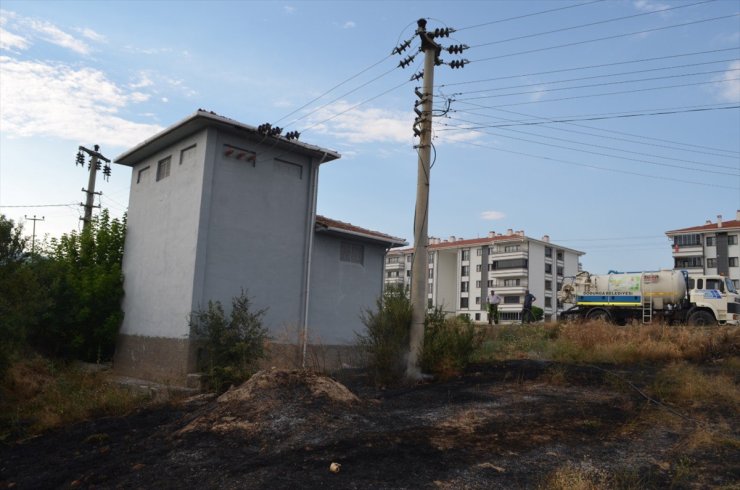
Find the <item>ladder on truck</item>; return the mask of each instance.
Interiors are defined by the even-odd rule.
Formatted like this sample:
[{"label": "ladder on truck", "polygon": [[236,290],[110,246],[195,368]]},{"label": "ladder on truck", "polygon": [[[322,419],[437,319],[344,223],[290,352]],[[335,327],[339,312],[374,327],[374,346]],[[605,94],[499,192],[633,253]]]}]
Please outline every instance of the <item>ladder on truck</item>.
[{"label": "ladder on truck", "polygon": [[652,322],[653,308],[653,299],[652,294],[648,294],[647,292],[643,292],[642,299],[642,324],[648,324]]}]

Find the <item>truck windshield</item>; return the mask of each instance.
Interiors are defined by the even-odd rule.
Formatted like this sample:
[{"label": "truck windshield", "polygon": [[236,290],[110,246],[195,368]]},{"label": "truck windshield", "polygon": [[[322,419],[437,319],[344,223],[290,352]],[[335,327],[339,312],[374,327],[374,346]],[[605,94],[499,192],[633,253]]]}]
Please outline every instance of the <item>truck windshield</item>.
[{"label": "truck windshield", "polygon": [[728,292],[733,293],[737,293],[737,291],[735,288],[734,284],[730,278],[725,278],[726,285]]},{"label": "truck windshield", "polygon": [[721,291],[719,292],[724,292],[724,282],[720,279],[707,278],[706,281],[706,289],[715,289]]}]

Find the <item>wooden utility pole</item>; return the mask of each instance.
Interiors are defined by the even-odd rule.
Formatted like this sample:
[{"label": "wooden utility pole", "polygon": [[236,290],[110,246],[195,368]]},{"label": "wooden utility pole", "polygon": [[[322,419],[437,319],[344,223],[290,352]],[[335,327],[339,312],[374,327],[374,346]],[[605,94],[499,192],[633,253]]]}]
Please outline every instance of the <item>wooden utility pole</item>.
[{"label": "wooden utility pole", "polygon": [[36,226],[36,222],[39,221],[45,221],[45,217],[39,218],[37,218],[35,214],[32,218],[30,218],[24,215],[24,219],[28,220],[33,221],[32,236],[32,256],[35,252],[35,246]]},{"label": "wooden utility pole", "polygon": [[80,203],[85,209],[85,214],[83,219],[83,229],[87,229],[90,225],[92,221],[92,216],[93,208],[99,207],[94,205],[94,195],[102,195],[102,192],[95,192],[96,179],[96,175],[101,166],[100,161],[106,162],[103,172],[106,178],[110,176],[110,160],[103,156],[99,151],[99,145],[95,145],[94,150],[90,150],[80,145],[77,157],[77,164],[84,167],[84,158],[81,152],[84,152],[91,156],[91,160],[89,164],[89,177],[87,189],[82,188],[82,191],[86,193],[86,204]]},{"label": "wooden utility pole", "polygon": [[428,272],[428,217],[432,131],[432,114],[434,70],[441,48],[426,31],[426,19],[420,19],[417,23],[418,27],[417,32],[421,41],[421,49],[424,53],[423,86],[421,96],[421,114],[418,121],[420,141],[418,149],[417,189],[414,228],[414,252],[412,265],[411,290],[412,317],[409,352],[406,374],[408,379],[418,379],[421,375],[418,363],[423,344],[425,319],[428,306],[427,292]]}]

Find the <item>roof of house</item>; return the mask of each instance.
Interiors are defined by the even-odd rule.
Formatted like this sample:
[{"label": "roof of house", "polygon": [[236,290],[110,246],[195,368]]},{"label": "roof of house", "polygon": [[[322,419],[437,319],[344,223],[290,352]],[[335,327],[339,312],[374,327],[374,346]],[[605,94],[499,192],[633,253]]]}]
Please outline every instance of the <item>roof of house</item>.
[{"label": "roof of house", "polygon": [[[539,240],[515,233],[511,235],[507,234],[490,237],[467,239],[460,239],[453,241],[443,241],[436,243],[430,243],[428,248],[431,250],[437,250],[463,248],[486,245],[495,242],[507,242],[505,241],[517,242],[532,241],[542,243],[548,246],[570,251],[579,255],[584,255],[584,252],[555,244],[548,241]],[[403,252],[414,251],[412,246],[407,248],[399,248],[392,250],[395,252]]]},{"label": "roof of house", "polygon": [[266,136],[258,132],[257,128],[217,114],[213,112],[199,109],[197,111],[156,134],[120,155],[115,159],[115,163],[132,166],[180,140],[185,137],[208,127],[214,127],[234,131],[256,140],[263,141],[272,146],[279,145],[290,148],[295,152],[308,155],[320,159],[320,164],[341,158],[340,154],[335,151],[304,143],[297,140],[290,140],[281,136]]},{"label": "roof of house", "polygon": [[718,223],[708,223],[704,225],[691,227],[664,232],[667,234],[665,235],[678,234],[692,232],[696,232],[717,231],[729,229],[740,229],[740,220],[729,220],[727,221],[723,221],[720,227]]},{"label": "roof of house", "polygon": [[390,247],[409,245],[404,239],[400,238],[376,231],[366,229],[344,222],[317,215],[316,218],[316,227],[317,231],[322,231],[331,232],[344,235],[349,235],[367,240],[380,242]]}]

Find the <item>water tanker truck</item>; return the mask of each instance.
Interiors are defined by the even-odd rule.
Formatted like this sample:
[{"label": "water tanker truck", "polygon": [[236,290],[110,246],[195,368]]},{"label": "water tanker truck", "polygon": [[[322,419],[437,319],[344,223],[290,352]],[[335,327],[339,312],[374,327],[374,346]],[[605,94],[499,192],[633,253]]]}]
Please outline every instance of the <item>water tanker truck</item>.
[{"label": "water tanker truck", "polygon": [[723,276],[709,275],[689,277],[687,271],[673,270],[622,273],[611,271],[607,274],[598,275],[582,272],[573,277],[566,278],[558,294],[558,299],[567,306],[572,305],[560,314],[560,318],[600,319],[622,325],[635,320],[644,323],[658,321],[699,326],[710,325],[740,325],[740,297],[731,280]]}]

